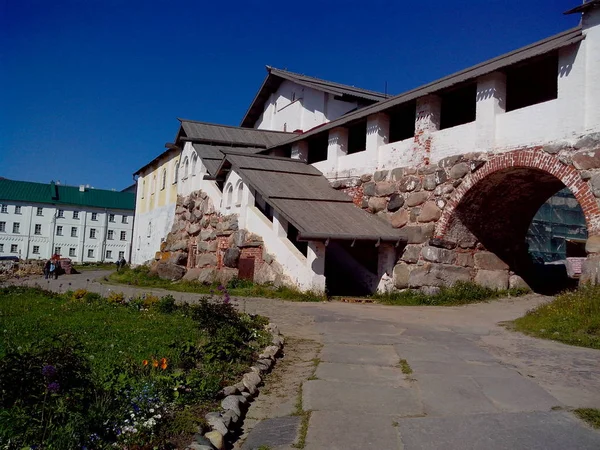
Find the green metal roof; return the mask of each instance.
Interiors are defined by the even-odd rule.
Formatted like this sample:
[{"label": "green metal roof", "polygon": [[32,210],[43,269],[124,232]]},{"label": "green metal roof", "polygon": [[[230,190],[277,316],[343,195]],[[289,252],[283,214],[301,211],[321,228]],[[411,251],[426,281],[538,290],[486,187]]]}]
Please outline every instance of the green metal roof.
[{"label": "green metal roof", "polygon": [[0,179],[0,201],[16,201],[30,203],[39,203],[115,209],[134,211],[135,207],[135,194],[127,192],[120,192],[98,189],[86,188],[84,192],[79,191],[79,187],[58,185],[52,183],[48,184]]}]

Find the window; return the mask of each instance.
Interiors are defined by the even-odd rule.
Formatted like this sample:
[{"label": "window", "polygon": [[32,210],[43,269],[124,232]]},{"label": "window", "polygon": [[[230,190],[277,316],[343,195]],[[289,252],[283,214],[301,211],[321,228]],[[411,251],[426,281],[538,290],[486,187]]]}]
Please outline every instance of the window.
[{"label": "window", "polygon": [[2,204],[0,209],[1,213],[8,213],[7,205],[6,204]]},{"label": "window", "polygon": [[41,224],[35,224],[34,230],[34,234],[36,235],[40,235],[41,233]]},{"label": "window", "polygon": [[0,222],[0,232],[5,232],[6,230],[6,222]]},{"label": "window", "polygon": [[21,214],[21,209],[22,207],[18,205],[16,205],[15,208],[15,214]]},{"label": "window", "polygon": [[164,190],[166,186],[166,169],[163,168],[161,175],[161,190]]},{"label": "window", "polygon": [[36,215],[39,216],[43,216],[43,207],[37,207],[37,210]]},{"label": "window", "polygon": [[196,153],[195,152],[192,156],[191,172],[191,176],[196,176],[196,172],[197,160],[198,158]]},{"label": "window", "polygon": [[0,244],[0,253],[3,253],[4,251],[4,244]]},{"label": "window", "polygon": [[33,248],[32,253],[35,254],[39,254],[39,251],[40,247],[38,246],[33,246]]},{"label": "window", "polygon": [[56,229],[56,235],[58,236],[62,236],[63,234],[63,226],[57,226]]},{"label": "window", "polygon": [[119,251],[119,255],[118,253],[119,257],[118,255],[119,259],[125,258],[124,257],[125,252],[123,251]]},{"label": "window", "polygon": [[96,238],[96,230],[95,228],[91,228],[90,230],[90,234],[89,237],[93,239]]},{"label": "window", "polygon": [[73,211],[73,219],[79,219],[79,211]]},{"label": "window", "polygon": [[59,255],[61,255],[61,248],[60,246],[56,246],[54,249],[54,254]]},{"label": "window", "polygon": [[20,229],[20,223],[16,222],[14,223],[13,224],[13,233],[14,233],[18,234]]},{"label": "window", "polygon": [[76,249],[74,248],[69,248],[69,256],[71,257],[75,257],[76,255]]},{"label": "window", "polygon": [[18,251],[18,245],[16,244],[12,244],[11,247],[11,253],[17,253]]},{"label": "window", "polygon": [[177,159],[174,164],[175,164],[174,169],[174,171],[173,184],[177,184],[178,178],[179,166],[179,162]]},{"label": "window", "polygon": [[154,195],[156,190],[156,175],[153,175],[151,185],[151,195]]},{"label": "window", "polygon": [[414,137],[415,129],[416,101],[412,101],[394,108],[389,111],[389,143],[400,141]]},{"label": "window", "polygon": [[113,214],[109,214],[109,222],[115,222],[115,215]]},{"label": "window", "polygon": [[94,256],[94,250],[92,249],[88,249],[87,256],[89,258],[93,258]]},{"label": "window", "polygon": [[114,238],[114,230],[108,230],[107,235],[107,239],[109,240],[113,240]]},{"label": "window", "polygon": [[97,219],[97,213],[92,213],[91,215],[91,219],[92,221],[96,221]]},{"label": "window", "polygon": [[520,65],[507,68],[506,73],[506,112],[558,98],[558,52],[554,52],[547,55],[527,61]]},{"label": "window", "polygon": [[[321,133],[311,138],[308,139],[308,151],[307,160],[308,164],[312,164],[317,162],[327,160],[328,142],[328,133]],[[365,137],[365,144],[366,142],[366,135]]]},{"label": "window", "polygon": [[225,202],[225,207],[227,208],[231,208],[233,200],[233,187],[231,184],[227,184],[229,185],[225,188],[226,195]]},{"label": "window", "polygon": [[240,180],[239,180],[236,186],[236,193],[237,191],[236,200],[236,206],[241,206],[243,195],[243,182]]},{"label": "window", "polygon": [[141,197],[143,199],[145,194],[146,184],[145,178],[142,182],[142,186]]},{"label": "window", "polygon": [[107,250],[106,253],[106,259],[112,259],[112,252],[111,250]]},{"label": "window", "polygon": [[443,93],[440,95],[441,99],[440,120],[440,129],[445,129],[468,123],[475,121],[476,117],[477,85],[475,83],[459,87]]},{"label": "window", "polygon": [[64,210],[58,210],[57,215],[58,218],[63,218],[64,216]]},{"label": "window", "polygon": [[123,224],[127,224],[128,222],[128,216],[124,215],[122,217],[122,222]]},{"label": "window", "polygon": [[121,231],[120,236],[120,240],[126,240],[126,231]]},{"label": "window", "polygon": [[184,180],[187,179],[188,175],[189,167],[189,161],[187,157],[186,158],[184,161],[184,167],[182,179]]},{"label": "window", "polygon": [[352,126],[348,128],[348,142],[347,153],[350,154],[360,152],[366,150],[367,122],[362,122]]},{"label": "window", "polygon": [[149,221],[147,231],[147,237],[151,237],[152,231],[152,221]]},{"label": "window", "polygon": [[77,237],[77,227],[72,227],[71,230],[71,237]]}]

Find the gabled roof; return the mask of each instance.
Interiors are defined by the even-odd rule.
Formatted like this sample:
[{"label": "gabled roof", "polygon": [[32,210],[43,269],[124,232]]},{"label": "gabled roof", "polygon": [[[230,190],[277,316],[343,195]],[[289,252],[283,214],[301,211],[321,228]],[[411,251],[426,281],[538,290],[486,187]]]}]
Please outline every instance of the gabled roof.
[{"label": "gabled roof", "polygon": [[84,192],[79,191],[79,187],[59,185],[52,183],[47,184],[4,179],[0,179],[0,202],[5,201],[15,201],[27,203],[35,203],[78,206],[126,210],[135,210],[135,194],[128,192],[121,192],[98,189],[94,189],[86,188]]},{"label": "gabled roof", "polygon": [[256,147],[266,148],[271,146],[278,145],[296,135],[293,133],[237,127],[182,119],[177,119],[182,123],[178,134],[178,138],[195,142],[241,146]]},{"label": "gabled roof", "polygon": [[465,82],[471,82],[481,76],[547,53],[578,42],[584,39],[581,26],[574,28],[476,65],[391,98],[349,113],[337,119],[314,128],[285,142],[285,145],[302,140],[319,133],[363,119],[370,115],[381,112],[393,107],[401,105],[430,94],[434,94],[440,91]]},{"label": "gabled roof", "polygon": [[236,152],[252,154],[261,151],[261,148],[251,147],[241,147],[219,146],[209,145],[211,144],[194,143],[193,146],[208,172],[211,177],[215,177],[217,170],[220,166],[226,153],[229,151],[235,150]]},{"label": "gabled roof", "polygon": [[576,13],[579,13],[586,12],[595,7],[600,7],[600,0],[589,0],[584,3],[576,7],[564,12],[565,15]]},{"label": "gabled roof", "polygon": [[359,99],[362,103],[369,104],[380,101],[389,97],[385,94],[325,80],[267,66],[266,65],[267,75],[249,108],[241,122],[241,126],[252,128],[264,110],[264,106],[270,95],[277,90],[284,80],[288,80],[300,85],[308,87],[319,91],[354,100]]},{"label": "gabled roof", "polygon": [[327,179],[314,167],[298,160],[260,155],[256,154],[252,155],[229,152],[218,169],[217,179],[224,179],[228,170],[234,170],[247,184],[253,188],[280,214],[299,231],[299,240],[357,240],[397,242],[406,240],[403,231],[394,228],[385,221],[355,206],[348,195],[331,187]]}]

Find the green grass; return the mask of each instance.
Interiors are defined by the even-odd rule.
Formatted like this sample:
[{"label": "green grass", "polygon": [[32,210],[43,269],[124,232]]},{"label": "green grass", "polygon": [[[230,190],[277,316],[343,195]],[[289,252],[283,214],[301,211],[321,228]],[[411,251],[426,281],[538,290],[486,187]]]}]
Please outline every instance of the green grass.
[{"label": "green grass", "polygon": [[1,334],[0,359],[12,348],[27,345],[56,334],[70,334],[80,339],[84,345],[95,371],[105,371],[124,362],[139,364],[144,360],[164,357],[175,364],[178,357],[177,352],[168,345],[183,338],[198,342],[205,338],[192,319],[180,313],[164,314],[154,311],[138,311],[132,308],[118,307],[105,302],[88,303],[66,299],[62,296],[38,289],[13,289],[0,290],[0,330]]},{"label": "green grass", "polygon": [[414,372],[413,371],[406,359],[401,359],[399,362],[399,366],[403,374],[408,375],[412,374]]},{"label": "green grass", "polygon": [[[142,287],[156,288],[160,288],[173,291],[203,294],[207,294],[216,291],[218,284],[207,285],[196,282],[186,281],[179,281],[175,282],[168,280],[164,280],[151,274],[146,266],[140,266],[132,269],[126,268],[119,272],[114,272],[107,277],[107,282],[118,284],[124,284]],[[242,297],[254,297],[273,298],[296,301],[311,302],[318,302],[327,300],[324,295],[311,292],[300,292],[299,290],[284,286],[276,287],[268,285],[259,285],[249,281],[233,279],[227,286],[230,295]]]},{"label": "green grass", "polygon": [[574,410],[574,413],[580,418],[585,421],[589,424],[594,428],[600,429],[600,409],[590,408],[580,408]]},{"label": "green grass", "polygon": [[84,263],[82,264],[73,264],[73,268],[80,272],[84,271],[101,270],[116,270],[116,263]]},{"label": "green grass", "polygon": [[372,297],[379,303],[391,305],[406,306],[454,306],[480,302],[508,296],[520,296],[531,292],[524,289],[497,290],[485,287],[469,282],[457,282],[451,287],[441,287],[439,293],[434,295],[427,295],[417,290],[408,290],[397,292],[392,292],[381,294],[376,294]]},{"label": "green grass", "polygon": [[552,301],[540,306],[513,322],[513,329],[537,337],[555,340],[578,346],[600,349],[600,286],[584,285],[575,291],[562,293]]}]

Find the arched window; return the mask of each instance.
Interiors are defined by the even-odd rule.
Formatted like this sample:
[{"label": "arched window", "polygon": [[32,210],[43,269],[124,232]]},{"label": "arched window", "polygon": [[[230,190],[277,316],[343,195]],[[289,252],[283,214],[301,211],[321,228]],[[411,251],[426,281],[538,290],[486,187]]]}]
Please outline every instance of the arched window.
[{"label": "arched window", "polygon": [[141,198],[143,199],[145,196],[146,184],[146,180],[144,179],[143,178],[142,183]]},{"label": "arched window", "polygon": [[179,167],[179,160],[176,160],[174,164],[174,171],[173,184],[177,184],[178,179]]},{"label": "arched window", "polygon": [[191,171],[191,176],[196,176],[196,168],[198,157],[196,153],[195,152],[192,156]]},{"label": "arched window", "polygon": [[166,186],[166,168],[163,168],[161,176],[161,190],[164,190]]},{"label": "arched window", "polygon": [[230,184],[229,183],[226,189],[226,202],[225,204],[226,208],[231,208],[233,200],[233,186]]},{"label": "arched window", "polygon": [[154,174],[152,178],[151,187],[151,195],[155,193],[156,189],[156,174]]},{"label": "arched window", "polygon": [[189,172],[189,159],[186,157],[183,164],[183,174],[182,178],[183,180],[187,179]]},{"label": "arched window", "polygon": [[236,206],[241,206],[242,202],[243,192],[243,184],[242,180],[239,180],[236,186]]}]

